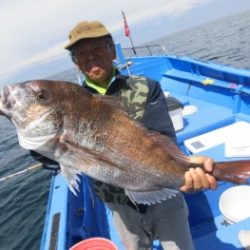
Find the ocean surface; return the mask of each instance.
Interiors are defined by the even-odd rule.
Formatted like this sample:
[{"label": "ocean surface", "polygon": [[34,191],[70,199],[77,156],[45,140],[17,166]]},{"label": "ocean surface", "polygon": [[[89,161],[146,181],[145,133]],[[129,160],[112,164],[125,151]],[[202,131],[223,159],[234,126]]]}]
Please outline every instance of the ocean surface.
[{"label": "ocean surface", "polygon": [[[35,250],[39,249],[47,203],[51,172],[47,170],[34,170],[0,182],[0,250]],[[184,31],[153,41],[164,46],[169,54],[175,54],[181,56],[188,56],[203,60],[208,60],[240,68],[250,69],[250,9],[248,11],[203,25],[189,30]],[[0,116],[0,178],[24,169],[29,166],[35,163],[28,153],[18,145],[18,141],[15,129],[6,118]],[[71,69],[49,78],[77,81],[77,74],[76,70]]]}]

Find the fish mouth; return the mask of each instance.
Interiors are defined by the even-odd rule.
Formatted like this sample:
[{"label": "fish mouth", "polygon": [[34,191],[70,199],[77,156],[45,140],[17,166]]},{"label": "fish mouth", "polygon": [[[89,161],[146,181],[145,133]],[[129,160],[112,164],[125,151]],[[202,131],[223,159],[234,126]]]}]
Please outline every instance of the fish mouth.
[{"label": "fish mouth", "polygon": [[12,107],[14,102],[10,100],[9,99],[10,91],[8,87],[4,87],[0,92],[0,115],[5,115],[7,114],[3,111],[5,111],[11,108]]},{"label": "fish mouth", "polygon": [[3,87],[5,88],[1,89],[0,96],[0,100],[2,105],[3,105],[7,102],[7,98],[9,94],[9,89],[7,87]]}]

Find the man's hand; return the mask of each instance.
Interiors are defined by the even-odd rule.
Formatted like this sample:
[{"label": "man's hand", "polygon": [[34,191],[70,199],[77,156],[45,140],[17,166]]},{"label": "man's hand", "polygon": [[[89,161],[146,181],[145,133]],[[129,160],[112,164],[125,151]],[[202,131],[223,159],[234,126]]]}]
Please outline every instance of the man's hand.
[{"label": "man's hand", "polygon": [[[185,173],[184,180],[184,185],[179,189],[183,192],[195,192],[199,191],[203,189],[216,189],[217,185],[216,180],[213,176],[208,173],[205,173],[202,169],[198,167],[199,168],[191,168]],[[204,164],[205,170],[208,172],[212,172],[214,163],[212,158],[200,156],[193,156],[189,157],[190,161],[194,163],[200,163]]]}]

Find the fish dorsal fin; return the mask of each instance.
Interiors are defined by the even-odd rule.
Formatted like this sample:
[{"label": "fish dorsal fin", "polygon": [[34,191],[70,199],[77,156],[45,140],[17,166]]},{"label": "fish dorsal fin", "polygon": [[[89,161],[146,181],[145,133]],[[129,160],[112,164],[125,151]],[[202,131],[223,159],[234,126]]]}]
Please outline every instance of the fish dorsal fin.
[{"label": "fish dorsal fin", "polygon": [[64,166],[60,164],[61,169],[62,173],[65,178],[70,190],[77,196],[76,190],[77,191],[79,192],[79,186],[78,182],[80,182],[80,178],[77,175],[82,173],[76,169],[66,166]]},{"label": "fish dorsal fin", "polygon": [[165,149],[166,153],[170,155],[173,158],[182,163],[186,163],[189,161],[188,159],[178,147],[168,136],[158,133],[159,132],[148,131],[148,136],[153,140],[159,145],[163,148]]},{"label": "fish dorsal fin", "polygon": [[125,190],[126,195],[130,198],[130,200],[134,203],[149,205],[153,204],[160,203],[165,200],[170,199],[173,197],[175,197],[178,192],[179,191],[167,188],[164,188],[162,189],[150,191],[141,192],[131,191]]},{"label": "fish dorsal fin", "polygon": [[113,107],[116,109],[120,110],[121,111],[126,114],[128,113],[125,107],[123,106],[122,106],[120,98],[117,96],[104,95],[98,94],[94,94],[95,97],[100,99],[100,100]]}]

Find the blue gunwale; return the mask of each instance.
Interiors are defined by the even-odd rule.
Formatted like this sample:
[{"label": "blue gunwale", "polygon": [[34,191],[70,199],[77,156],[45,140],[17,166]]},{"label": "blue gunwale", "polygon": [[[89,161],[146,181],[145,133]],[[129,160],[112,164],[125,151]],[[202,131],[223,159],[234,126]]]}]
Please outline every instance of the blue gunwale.
[{"label": "blue gunwale", "polygon": [[[238,69],[209,62],[203,62],[186,57],[179,57],[168,55],[158,55],[160,56],[138,57],[119,60],[123,64],[130,60],[132,64],[129,68],[130,74],[144,75],[160,82],[163,90],[169,92],[185,105],[196,105],[199,111],[185,118],[184,129],[177,133],[178,144],[185,153],[189,154],[182,142],[187,139],[233,123],[237,121],[245,121],[250,122],[250,71]],[[101,201],[97,198],[91,188],[91,180],[87,177],[82,175],[81,189],[77,198],[68,189],[63,177],[59,174],[54,174],[52,179],[44,230],[40,250],[48,250],[51,243],[53,218],[56,213],[60,213],[60,218],[56,241],[56,249],[61,250],[67,249],[79,240],[96,236],[111,238],[120,250],[124,249],[112,223],[111,214]],[[185,195],[190,211],[190,226],[193,238],[197,249],[242,249],[238,240],[238,232],[243,229],[250,230],[250,218],[230,226],[226,226],[218,207],[218,200],[223,191],[232,186],[232,183],[219,182],[216,191],[207,190],[190,195]],[[224,143],[201,153],[211,157],[218,161],[229,160],[224,157]],[[154,249],[161,249],[159,242],[155,241]],[[126,69],[122,69],[123,73],[127,73]],[[117,55],[122,55],[119,50]],[[210,83],[206,85],[207,79]]]}]

